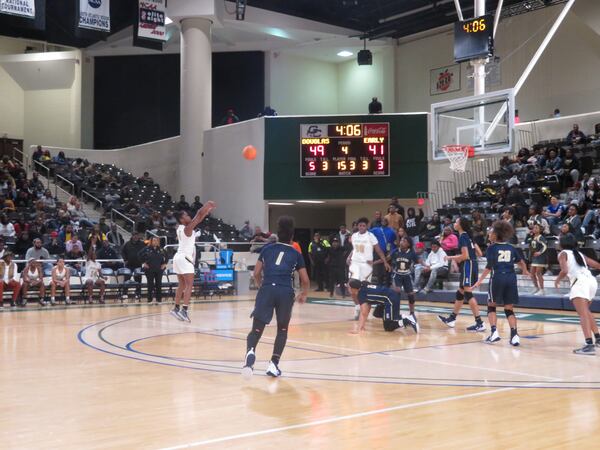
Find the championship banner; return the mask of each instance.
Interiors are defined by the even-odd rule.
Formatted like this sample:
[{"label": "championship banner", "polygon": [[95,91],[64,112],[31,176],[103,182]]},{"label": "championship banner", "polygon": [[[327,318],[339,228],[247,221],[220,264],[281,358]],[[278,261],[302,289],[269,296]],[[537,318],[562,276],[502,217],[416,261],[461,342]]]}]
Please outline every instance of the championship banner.
[{"label": "championship banner", "polygon": [[80,0],[79,19],[79,27],[99,31],[110,32],[110,0]]},{"label": "championship banner", "polygon": [[430,70],[430,95],[436,95],[461,90],[461,73],[460,75],[461,68],[460,63],[448,66],[442,67]]},{"label": "championship banner", "polygon": [[166,0],[139,0],[138,17],[138,38],[157,40],[163,42],[166,40],[166,26],[165,22],[166,18]]},{"label": "championship banner", "polygon": [[35,19],[35,0],[0,0],[0,13],[14,15],[28,18]]}]

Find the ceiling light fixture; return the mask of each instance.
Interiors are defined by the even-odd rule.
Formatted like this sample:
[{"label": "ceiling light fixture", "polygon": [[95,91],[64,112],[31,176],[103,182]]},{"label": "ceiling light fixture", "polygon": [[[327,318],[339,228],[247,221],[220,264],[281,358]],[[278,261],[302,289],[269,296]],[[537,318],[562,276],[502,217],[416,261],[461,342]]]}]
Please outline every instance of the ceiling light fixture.
[{"label": "ceiling light fixture", "polygon": [[294,204],[295,203],[285,202],[270,202],[267,204],[274,206],[293,206]]},{"label": "ceiling light fixture", "polygon": [[325,201],[315,200],[299,200],[301,201],[297,201],[297,203],[310,204],[321,204],[325,203]]},{"label": "ceiling light fixture", "polygon": [[337,56],[344,57],[349,57],[353,55],[353,53],[349,51],[345,50],[344,50],[337,53]]}]

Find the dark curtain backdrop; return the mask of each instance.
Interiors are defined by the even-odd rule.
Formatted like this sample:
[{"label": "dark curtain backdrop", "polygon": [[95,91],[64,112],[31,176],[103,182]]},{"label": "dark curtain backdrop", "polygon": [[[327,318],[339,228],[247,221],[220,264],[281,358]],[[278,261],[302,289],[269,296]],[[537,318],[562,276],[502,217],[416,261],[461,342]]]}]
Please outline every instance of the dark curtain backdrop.
[{"label": "dark curtain backdrop", "polygon": [[[100,57],[95,59],[94,100],[94,147],[98,149],[109,149],[141,144],[178,135],[180,127],[180,56],[169,55]],[[264,54],[260,52],[213,53],[213,126],[218,125],[228,108],[233,108],[242,121],[256,117],[264,107]]]}]

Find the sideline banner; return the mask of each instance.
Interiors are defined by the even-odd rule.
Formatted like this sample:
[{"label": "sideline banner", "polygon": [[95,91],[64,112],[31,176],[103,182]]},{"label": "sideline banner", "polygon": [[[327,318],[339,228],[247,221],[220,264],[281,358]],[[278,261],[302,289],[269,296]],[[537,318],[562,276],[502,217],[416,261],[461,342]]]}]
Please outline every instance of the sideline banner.
[{"label": "sideline banner", "polygon": [[166,26],[165,22],[166,18],[166,0],[139,0],[138,17],[138,38],[157,40],[163,42],[166,40]]},{"label": "sideline banner", "polygon": [[35,0],[0,0],[0,13],[14,15],[28,18],[35,19]]}]

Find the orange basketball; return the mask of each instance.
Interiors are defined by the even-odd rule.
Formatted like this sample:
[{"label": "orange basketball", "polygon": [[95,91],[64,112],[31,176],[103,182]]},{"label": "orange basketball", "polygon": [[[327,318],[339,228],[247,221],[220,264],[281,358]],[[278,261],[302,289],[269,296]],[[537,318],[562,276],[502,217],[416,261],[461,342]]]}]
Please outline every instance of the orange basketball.
[{"label": "orange basketball", "polygon": [[253,160],[255,159],[257,155],[257,151],[255,147],[251,145],[246,145],[248,146],[245,146],[242,152],[243,157],[248,160]]}]

